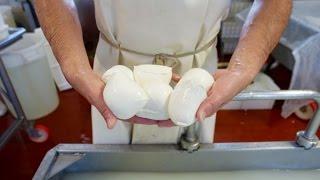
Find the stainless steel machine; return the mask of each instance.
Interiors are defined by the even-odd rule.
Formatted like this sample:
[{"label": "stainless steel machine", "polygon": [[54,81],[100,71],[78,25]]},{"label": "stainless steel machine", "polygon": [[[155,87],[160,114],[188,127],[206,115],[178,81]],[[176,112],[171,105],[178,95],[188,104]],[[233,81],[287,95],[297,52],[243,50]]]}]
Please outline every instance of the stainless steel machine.
[{"label": "stainless steel machine", "polygon": [[[283,169],[287,170],[316,169],[320,169],[320,148],[316,134],[318,128],[320,124],[320,111],[318,110],[313,118],[309,123],[305,131],[301,131],[297,133],[297,138],[295,142],[263,142],[247,143],[227,143],[199,144],[197,136],[197,130],[195,125],[190,126],[183,137],[181,138],[180,145],[103,145],[81,144],[61,144],[55,147],[48,152],[41,163],[34,177],[35,180],[50,179],[63,179],[65,175],[70,173],[99,172],[117,171],[118,172],[208,172],[238,170],[250,170]],[[315,100],[319,105],[320,101],[320,94],[313,91],[307,91],[292,90],[288,91],[252,92],[239,94],[233,99],[238,101],[247,100],[276,99],[274,100],[295,99],[310,99]]]}]

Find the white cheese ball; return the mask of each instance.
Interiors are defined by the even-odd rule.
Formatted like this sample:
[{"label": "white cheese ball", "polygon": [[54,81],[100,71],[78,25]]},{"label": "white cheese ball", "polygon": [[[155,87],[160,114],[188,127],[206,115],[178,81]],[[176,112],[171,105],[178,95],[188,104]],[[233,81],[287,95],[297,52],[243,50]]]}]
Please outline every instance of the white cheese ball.
[{"label": "white cheese ball", "polygon": [[207,97],[207,93],[204,87],[195,84],[191,81],[185,81],[182,85],[177,88],[174,89],[171,95],[168,106],[169,114],[171,121],[178,126],[180,126],[184,127],[192,125],[196,120],[195,116],[198,108],[203,100]]},{"label": "white cheese ball", "polygon": [[206,90],[207,91],[209,90],[214,82],[214,79],[212,75],[205,70],[200,68],[192,68],[184,74],[183,74],[182,78],[177,85],[179,84],[183,84],[186,81],[191,81],[195,84],[197,84],[203,86]]},{"label": "white cheese ball", "polygon": [[171,80],[172,76],[172,68],[165,66],[159,65],[155,65],[148,64],[144,65],[134,66],[134,68],[133,72],[135,81],[142,86],[144,86],[144,84],[149,83],[155,82],[160,83],[169,84]]},{"label": "white cheese ball", "polygon": [[124,73],[116,73],[107,78],[107,84],[103,92],[103,96],[105,101],[107,105],[116,117],[120,119],[128,119],[134,116],[141,109],[145,106],[149,99],[148,95],[145,92],[137,83]]},{"label": "white cheese ball", "polygon": [[121,73],[127,75],[130,79],[134,80],[133,73],[128,67],[121,65],[117,65],[115,66],[114,66],[107,70],[102,76],[102,79],[106,84],[107,82],[111,77],[113,75],[118,74],[116,73]]},{"label": "white cheese ball", "polygon": [[145,91],[149,97],[149,99],[147,103],[137,114],[137,116],[150,119],[157,120],[165,120],[169,119],[168,110],[168,103],[170,95],[173,89],[170,85],[164,83],[160,83],[154,82],[152,83],[148,83],[143,86],[143,87]]},{"label": "white cheese ball", "polygon": [[196,113],[200,105],[207,96],[207,92],[210,88],[214,82],[214,80],[211,74],[204,70],[199,68],[194,68],[185,73],[174,89],[170,97],[168,107],[169,116],[172,121],[177,125],[183,127],[192,125],[196,120]]}]

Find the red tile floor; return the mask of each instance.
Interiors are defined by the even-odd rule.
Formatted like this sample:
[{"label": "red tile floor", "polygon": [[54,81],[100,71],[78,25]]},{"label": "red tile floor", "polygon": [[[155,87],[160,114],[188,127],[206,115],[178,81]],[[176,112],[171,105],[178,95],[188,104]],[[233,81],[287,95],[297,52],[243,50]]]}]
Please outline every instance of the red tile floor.
[{"label": "red tile floor", "polygon": [[[60,99],[60,105],[53,113],[43,118],[36,121],[37,124],[42,124],[48,127],[50,132],[50,138],[44,143],[39,144],[31,142],[23,130],[17,132],[0,152],[0,179],[31,179],[43,157],[48,150],[60,143],[91,143],[91,129],[90,106],[78,93],[72,90],[59,93]],[[285,120],[280,116],[281,102],[276,104],[273,110],[238,111],[218,111],[215,135],[215,142],[229,142],[252,141],[270,141],[293,140],[297,131],[305,128],[306,121],[299,120],[296,116],[292,116]],[[287,88],[290,76],[290,72],[281,66],[269,72],[269,75],[283,88]],[[0,119],[0,130],[3,130],[4,125],[10,121],[10,115],[7,115]]]}]

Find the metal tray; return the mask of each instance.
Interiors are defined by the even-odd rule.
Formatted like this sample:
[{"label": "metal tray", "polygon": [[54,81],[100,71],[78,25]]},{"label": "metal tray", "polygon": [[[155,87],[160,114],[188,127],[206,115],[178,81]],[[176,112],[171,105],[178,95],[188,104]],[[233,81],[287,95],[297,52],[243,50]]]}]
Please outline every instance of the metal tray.
[{"label": "metal tray", "polygon": [[[189,151],[190,146],[183,147],[183,145],[197,145],[196,138],[193,138],[195,133],[192,128],[189,128],[186,139],[183,135],[180,142],[182,146],[176,145],[103,145],[81,144],[62,144],[55,147],[48,152],[41,163],[33,179],[62,179],[67,173],[75,173],[107,171],[130,172],[210,172],[219,171],[242,170],[284,169],[289,170],[300,169],[320,169],[320,148],[316,134],[320,121],[320,114],[318,110],[314,117],[309,123],[305,131],[301,131],[297,133],[297,140],[294,142],[266,142],[244,143],[225,143],[201,144],[199,150],[194,152],[195,148]],[[236,96],[233,100],[276,99],[314,99],[319,105],[320,99],[320,94],[313,91],[269,91],[267,92],[252,92],[242,93]],[[181,147],[185,149],[181,151]]]}]

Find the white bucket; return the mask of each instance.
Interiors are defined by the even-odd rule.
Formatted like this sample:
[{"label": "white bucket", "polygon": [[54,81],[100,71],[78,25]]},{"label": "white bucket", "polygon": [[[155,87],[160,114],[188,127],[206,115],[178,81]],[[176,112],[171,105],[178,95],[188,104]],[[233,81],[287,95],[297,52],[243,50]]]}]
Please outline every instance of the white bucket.
[{"label": "white bucket", "polygon": [[9,30],[8,32],[9,28],[7,24],[6,24],[2,15],[1,16],[1,11],[0,13],[0,40],[2,40],[9,36]]},{"label": "white bucket", "polygon": [[45,37],[43,33],[41,28],[36,28],[38,29],[35,29],[34,33],[39,39],[44,41],[44,47],[48,60],[52,75],[59,90],[62,91],[67,90],[72,88],[72,87],[68,82],[65,77],[58,62],[53,53],[51,47]]},{"label": "white bucket", "polygon": [[0,5],[0,13],[3,18],[4,22],[10,27],[16,27],[16,24],[13,16],[11,7],[7,5]]},{"label": "white bucket", "polygon": [[[59,103],[59,101],[56,88],[52,77],[43,45],[43,41],[39,41],[36,37],[28,34],[14,44],[5,49],[1,52],[1,56],[19,100],[21,104],[27,119],[32,120],[38,119],[50,113],[56,109]],[[11,104],[5,99],[9,109],[14,116],[15,114]]]},{"label": "white bucket", "polygon": [[[8,37],[9,35],[9,27],[7,25],[3,25],[1,26],[0,27],[0,41]],[[1,16],[0,18],[1,20]]]},{"label": "white bucket", "polygon": [[[222,107],[222,109],[227,110],[241,109],[246,110],[259,110],[264,109],[269,110],[267,109],[272,109],[275,102],[275,100],[248,100],[244,101],[231,101]],[[243,92],[267,91],[275,91],[280,90],[280,89],[271,78],[267,75],[263,73],[259,73],[256,77],[252,84],[250,84]]]}]

